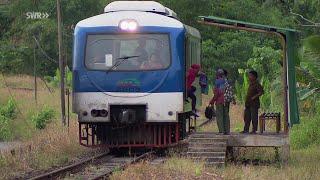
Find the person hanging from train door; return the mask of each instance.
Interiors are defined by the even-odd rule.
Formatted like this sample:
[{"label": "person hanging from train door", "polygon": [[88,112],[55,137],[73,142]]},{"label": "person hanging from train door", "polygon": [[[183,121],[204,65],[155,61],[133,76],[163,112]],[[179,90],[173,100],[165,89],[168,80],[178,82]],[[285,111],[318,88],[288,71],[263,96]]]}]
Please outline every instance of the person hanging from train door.
[{"label": "person hanging from train door", "polygon": [[196,78],[199,73],[201,68],[199,64],[192,64],[191,68],[188,70],[187,75],[187,97],[191,99],[192,111],[196,117],[200,117],[199,116],[197,113],[196,107],[196,103],[197,99],[195,94],[196,88],[196,87],[192,85],[194,82]]},{"label": "person hanging from train door", "polygon": [[258,81],[258,73],[253,70],[249,72],[249,85],[245,102],[244,119],[244,123],[245,123],[243,132],[241,133],[248,133],[249,131],[250,124],[252,121],[252,130],[249,134],[256,134],[258,123],[258,111],[260,107],[260,96],[263,95],[264,91],[262,86]]}]

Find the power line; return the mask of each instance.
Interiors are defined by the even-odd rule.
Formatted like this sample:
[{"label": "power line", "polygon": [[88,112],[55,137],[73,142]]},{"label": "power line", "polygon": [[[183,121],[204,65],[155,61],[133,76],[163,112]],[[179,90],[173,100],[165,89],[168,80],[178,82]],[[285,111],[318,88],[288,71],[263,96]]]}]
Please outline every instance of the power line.
[{"label": "power line", "polygon": [[49,60],[55,63],[57,63],[59,62],[49,56],[42,48],[39,42],[35,36],[33,36],[34,39],[36,43],[38,48],[39,48],[41,53]]}]

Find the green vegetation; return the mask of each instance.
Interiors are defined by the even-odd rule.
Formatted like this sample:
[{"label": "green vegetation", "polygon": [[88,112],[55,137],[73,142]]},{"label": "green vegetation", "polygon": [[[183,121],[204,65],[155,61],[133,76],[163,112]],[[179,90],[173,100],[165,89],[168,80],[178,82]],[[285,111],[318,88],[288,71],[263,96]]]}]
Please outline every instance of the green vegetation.
[{"label": "green vegetation", "polygon": [[[49,76],[46,76],[44,77],[47,82],[49,82],[50,86],[55,88],[59,87],[60,77],[60,71],[58,68],[55,72],[55,75],[53,77]],[[65,70],[66,87],[71,88],[72,86],[72,73],[70,69],[68,68],[70,67],[66,67]]]},{"label": "green vegetation", "polygon": [[31,117],[31,120],[34,124],[37,129],[44,129],[48,123],[50,123],[55,116],[55,112],[52,108],[46,107],[44,107],[41,111],[35,114]]},{"label": "green vegetation", "polygon": [[8,140],[12,138],[12,127],[11,125],[12,119],[13,121],[16,116],[16,106],[12,98],[10,98],[7,103],[6,105],[0,107],[0,140]]},{"label": "green vegetation", "polygon": [[78,142],[78,123],[71,115],[70,125],[69,129],[62,126],[56,115],[59,105],[59,91],[55,88],[53,92],[49,92],[44,83],[38,77],[38,97],[36,102],[34,98],[34,91],[28,89],[33,87],[33,77],[27,76],[6,76],[5,78],[9,87],[5,86],[2,80],[0,83],[0,137],[0,141],[7,141],[11,140],[15,141],[8,149],[1,147],[0,152],[0,179],[11,179],[18,174],[22,172],[26,172],[32,170],[42,170],[63,165],[67,162],[72,161],[78,156],[88,153],[92,153],[90,149],[80,146]]},{"label": "green vegetation", "polygon": [[8,100],[8,101],[6,105],[1,107],[0,110],[0,114],[5,117],[10,119],[14,119],[16,116],[16,105],[12,97]]},{"label": "green vegetation", "polygon": [[319,132],[320,117],[318,113],[317,116],[311,117],[303,117],[301,124],[292,128],[290,136],[290,141],[293,148],[298,149],[302,149],[307,148],[311,146],[318,145],[320,145],[320,130]]},{"label": "green vegetation", "polygon": [[276,50],[270,47],[253,47],[253,55],[247,62],[247,69],[238,69],[239,77],[235,84],[235,91],[238,102],[242,104],[244,103],[246,94],[249,84],[248,76],[247,74],[249,70],[253,69],[257,71],[261,83],[264,88],[265,93],[261,97],[261,107],[263,111],[277,112],[281,112],[283,107],[283,102],[282,91],[283,87],[282,82],[282,72],[281,74],[282,69],[281,65],[282,63],[281,50]]}]

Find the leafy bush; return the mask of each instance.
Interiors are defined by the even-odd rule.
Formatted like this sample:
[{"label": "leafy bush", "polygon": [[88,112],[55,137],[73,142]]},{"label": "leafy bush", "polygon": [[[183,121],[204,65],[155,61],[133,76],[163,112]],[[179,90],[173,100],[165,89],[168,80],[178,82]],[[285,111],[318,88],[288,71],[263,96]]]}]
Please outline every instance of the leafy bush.
[{"label": "leafy bush", "polygon": [[41,111],[35,114],[31,117],[31,120],[34,124],[37,129],[44,129],[49,122],[53,119],[55,115],[55,111],[51,108],[47,107],[44,107]]},{"label": "leafy bush", "polygon": [[0,140],[5,140],[10,139],[10,138],[12,135],[10,125],[9,126],[10,119],[9,119],[1,114],[0,115]]},{"label": "leafy bush", "polygon": [[5,106],[0,107],[0,140],[6,140],[11,138],[12,136],[11,128],[10,125],[10,121],[16,117],[16,113],[15,115],[16,109],[16,105],[13,99],[11,98],[10,98]]},{"label": "leafy bush", "polygon": [[282,74],[281,71],[281,59],[282,59],[280,50],[276,50],[272,48],[267,46],[268,47],[254,47],[253,50],[252,56],[247,62],[247,69],[238,69],[240,77],[236,82],[235,87],[235,93],[238,101],[242,104],[245,102],[245,98],[247,93],[248,85],[249,87],[249,82],[247,73],[250,68],[257,71],[259,75],[260,82],[264,89],[264,94],[260,97],[261,107],[262,111],[269,111],[269,112],[273,111],[277,112],[283,110],[282,103],[283,99],[281,94],[283,87],[281,81]]},{"label": "leafy bush", "polygon": [[300,125],[296,125],[292,128],[290,136],[291,143],[293,148],[298,149],[306,148],[309,146],[317,144],[318,146],[320,143],[320,131],[319,127],[320,121],[320,116],[314,115],[316,116],[314,116],[310,118],[303,118],[301,123]]},{"label": "leafy bush", "polygon": [[10,98],[5,106],[1,107],[0,110],[0,114],[5,117],[9,119],[14,119],[16,116],[16,105],[13,99],[14,98]]},{"label": "leafy bush", "polygon": [[281,68],[282,59],[281,50],[276,50],[271,47],[265,46],[267,47],[254,47],[252,57],[248,60],[247,64],[248,68],[256,70],[260,76],[261,78],[262,76],[265,78],[270,81],[275,80],[273,79],[281,75],[280,71],[281,73],[282,66]]}]

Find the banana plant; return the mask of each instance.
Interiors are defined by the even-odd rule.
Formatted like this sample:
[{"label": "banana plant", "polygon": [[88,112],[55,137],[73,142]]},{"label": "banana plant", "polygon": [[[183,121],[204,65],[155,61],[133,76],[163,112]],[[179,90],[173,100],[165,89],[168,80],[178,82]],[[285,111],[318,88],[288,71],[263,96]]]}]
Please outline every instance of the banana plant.
[{"label": "banana plant", "polygon": [[[303,42],[302,56],[301,67],[300,71],[305,73],[302,73],[302,76],[305,76],[306,71],[309,76],[307,80],[310,84],[312,88],[320,88],[320,35],[314,35],[306,38]],[[299,75],[299,70],[298,73]]]}]

